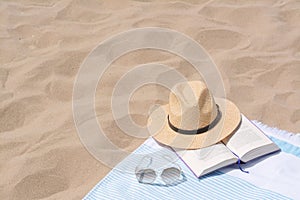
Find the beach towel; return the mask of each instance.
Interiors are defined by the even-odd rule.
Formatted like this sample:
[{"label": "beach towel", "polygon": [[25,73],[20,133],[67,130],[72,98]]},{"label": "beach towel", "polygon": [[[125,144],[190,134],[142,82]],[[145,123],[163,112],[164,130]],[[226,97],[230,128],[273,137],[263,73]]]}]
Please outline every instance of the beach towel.
[{"label": "beach towel", "polygon": [[244,173],[239,169],[237,165],[231,165],[199,178],[197,178],[179,158],[176,162],[182,169],[183,173],[181,178],[181,182],[175,185],[169,186],[164,185],[158,176],[153,185],[142,184],[137,181],[134,170],[137,164],[136,157],[131,155],[142,154],[140,155],[151,154],[157,156],[158,164],[162,154],[175,153],[170,150],[157,144],[152,138],[147,139],[139,148],[121,162],[90,191],[84,198],[85,200],[96,199],[176,199],[180,200],[185,199],[300,199],[300,134],[295,134],[269,127],[257,121],[253,121],[267,136],[281,148],[280,152],[274,153],[249,162],[242,167],[250,173]]}]

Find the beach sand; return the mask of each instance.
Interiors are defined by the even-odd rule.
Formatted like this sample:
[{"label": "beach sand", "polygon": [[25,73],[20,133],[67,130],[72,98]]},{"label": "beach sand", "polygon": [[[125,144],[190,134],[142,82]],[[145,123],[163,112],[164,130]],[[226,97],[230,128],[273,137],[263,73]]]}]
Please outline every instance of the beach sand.
[{"label": "beach sand", "polygon": [[[0,1],[0,176],[0,199],[80,199],[99,181],[109,172],[110,168],[93,158],[83,146],[77,134],[72,115],[72,91],[75,78],[80,66],[84,59],[99,43],[115,34],[137,27],[157,26],[173,29],[192,37],[204,47],[218,67],[224,80],[227,97],[234,102],[248,118],[258,120],[268,125],[296,133],[300,130],[300,2],[284,0],[248,1],[172,1],[111,1],[89,0],[85,1],[75,0],[64,1],[44,0]],[[109,138],[121,148],[132,151],[144,140],[125,136],[113,120],[110,108],[110,97],[114,85],[123,74],[137,65],[149,62],[161,62],[177,69],[189,79],[197,79],[194,69],[185,61],[171,54],[152,50],[144,50],[126,55],[115,62],[104,75],[97,90],[96,101],[96,110],[98,119],[106,131]],[[166,103],[168,99],[168,90],[149,85],[135,92],[130,105],[134,121],[142,125],[146,124],[148,116],[134,113],[147,113],[150,105],[157,101],[158,94],[160,94],[159,103]]]}]

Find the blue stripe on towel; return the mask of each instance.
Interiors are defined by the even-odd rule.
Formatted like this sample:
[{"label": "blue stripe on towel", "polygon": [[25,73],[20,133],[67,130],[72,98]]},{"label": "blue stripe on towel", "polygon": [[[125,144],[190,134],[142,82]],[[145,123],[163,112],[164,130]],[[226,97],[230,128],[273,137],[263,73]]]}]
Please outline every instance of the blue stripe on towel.
[{"label": "blue stripe on towel", "polygon": [[[118,170],[114,169],[89,192],[84,199],[88,200],[95,199],[138,199],[170,199],[174,200],[193,199],[282,199],[290,199],[282,195],[269,190],[260,188],[244,180],[226,174],[218,171],[212,173],[204,176],[199,179],[197,179],[181,160],[177,160],[177,162],[181,167],[186,177],[187,181],[184,182],[176,186],[170,187],[164,187],[141,184],[136,180],[134,173],[125,173]],[[134,153],[153,153],[153,148],[143,144]],[[123,164],[130,161],[131,155],[119,164]],[[135,165],[131,163],[128,164]]]},{"label": "blue stripe on towel", "polygon": [[280,147],[283,152],[291,154],[296,156],[300,158],[300,147],[298,146],[296,146],[287,142],[283,141],[271,136],[268,137],[276,144]]}]

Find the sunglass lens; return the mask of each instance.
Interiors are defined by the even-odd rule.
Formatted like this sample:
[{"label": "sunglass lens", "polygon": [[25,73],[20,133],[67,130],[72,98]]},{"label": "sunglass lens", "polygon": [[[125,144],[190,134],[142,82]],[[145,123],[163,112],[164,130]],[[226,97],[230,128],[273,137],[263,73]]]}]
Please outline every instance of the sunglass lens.
[{"label": "sunglass lens", "polygon": [[178,168],[173,167],[165,169],[162,173],[161,176],[163,180],[166,184],[172,184],[179,180],[181,172]]},{"label": "sunglass lens", "polygon": [[136,174],[137,180],[142,183],[153,183],[156,178],[156,174],[154,170],[150,169],[141,169],[143,170],[139,170]]}]

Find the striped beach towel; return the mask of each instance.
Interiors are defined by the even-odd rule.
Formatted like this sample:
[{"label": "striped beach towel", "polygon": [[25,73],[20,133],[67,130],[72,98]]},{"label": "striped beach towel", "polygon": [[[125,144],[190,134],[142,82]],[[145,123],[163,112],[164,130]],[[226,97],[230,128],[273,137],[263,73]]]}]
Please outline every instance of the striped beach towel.
[{"label": "striped beach towel", "polygon": [[270,128],[258,122],[253,122],[260,128],[281,148],[281,152],[262,157],[243,165],[244,169],[250,172],[249,174],[241,172],[236,165],[232,165],[199,178],[195,177],[194,175],[179,158],[175,161],[182,169],[183,173],[181,182],[172,186],[165,186],[158,176],[155,184],[149,185],[138,183],[134,171],[137,164],[136,155],[141,156],[151,154],[156,159],[156,163],[160,163],[162,155],[175,153],[170,150],[160,146],[151,138],[150,138],[134,152],[124,160],[96,185],[84,198],[85,200],[98,199],[121,199],[176,199],[180,200],[191,199],[300,199],[300,134],[293,134],[273,128]]}]

